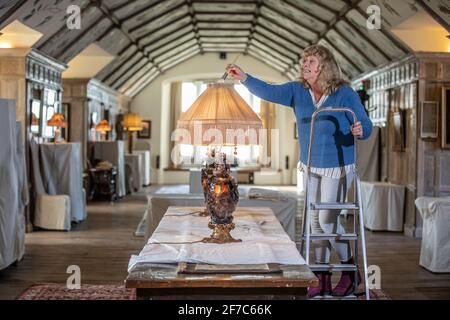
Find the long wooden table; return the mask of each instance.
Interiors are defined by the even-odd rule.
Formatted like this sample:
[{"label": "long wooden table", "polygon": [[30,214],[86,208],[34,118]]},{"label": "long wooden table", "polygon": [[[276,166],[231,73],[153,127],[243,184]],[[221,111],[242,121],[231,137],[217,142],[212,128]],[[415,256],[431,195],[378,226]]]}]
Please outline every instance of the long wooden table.
[{"label": "long wooden table", "polygon": [[[125,282],[126,287],[136,289],[138,299],[270,299],[306,299],[307,287],[314,287],[318,285],[318,281],[306,264],[276,264],[277,269],[281,272],[267,273],[261,273],[245,272],[200,274],[196,273],[179,273],[179,264],[175,262],[171,263],[164,263],[147,262],[137,264],[132,268]],[[248,214],[251,210],[257,215],[265,216],[269,229],[272,225],[279,233],[278,222],[272,219],[273,213],[270,208],[238,208],[234,214],[236,224],[241,213]],[[174,225],[171,223],[164,223],[164,219],[173,218],[173,214],[169,214],[175,209],[193,212],[201,208],[192,208],[170,207],[163,218],[155,233],[169,232],[165,227]],[[209,218],[203,218],[206,223]]]}]

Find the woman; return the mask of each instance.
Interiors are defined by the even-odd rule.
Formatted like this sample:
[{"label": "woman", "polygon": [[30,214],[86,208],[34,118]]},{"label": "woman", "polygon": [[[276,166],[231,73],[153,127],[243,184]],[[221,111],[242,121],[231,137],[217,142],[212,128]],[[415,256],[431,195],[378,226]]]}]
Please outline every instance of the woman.
[{"label": "woman", "polygon": [[[353,178],[354,160],[354,137],[361,139],[367,139],[372,131],[372,122],[367,116],[357,93],[341,78],[340,69],[332,53],[325,47],[318,45],[314,45],[305,49],[303,53],[300,68],[300,81],[294,81],[279,85],[268,84],[251,76],[235,65],[227,65],[227,72],[233,78],[239,80],[255,95],[265,100],[288,106],[294,109],[298,127],[300,148],[300,160],[303,171],[307,164],[311,118],[313,113],[317,108],[330,107],[343,107],[352,109],[356,115],[358,122],[354,123],[352,117],[346,113],[323,113],[317,117],[315,127],[314,144],[312,149],[310,183],[308,187],[308,202],[335,202],[344,201]],[[360,275],[355,279],[355,272],[343,271],[336,287],[332,289],[330,272],[314,272],[319,280],[319,287],[309,289],[308,293],[309,297],[332,294],[338,296],[353,294],[355,280],[360,282]],[[336,251],[341,262],[345,264],[350,264],[354,263],[349,241],[327,241],[316,241],[314,251],[316,263],[329,263],[331,247]],[[311,233],[346,233],[339,221],[340,210],[322,210],[311,212]]]}]

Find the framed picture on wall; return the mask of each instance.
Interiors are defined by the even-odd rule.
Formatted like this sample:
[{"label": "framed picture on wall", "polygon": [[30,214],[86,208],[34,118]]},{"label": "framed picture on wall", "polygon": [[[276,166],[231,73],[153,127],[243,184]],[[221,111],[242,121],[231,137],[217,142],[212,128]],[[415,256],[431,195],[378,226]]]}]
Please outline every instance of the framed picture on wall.
[{"label": "framed picture on wall", "polygon": [[420,104],[420,113],[421,119],[420,132],[420,136],[422,139],[431,138],[436,139],[438,135],[438,113],[439,115],[438,107],[438,103],[435,101],[422,101]]},{"label": "framed picture on wall", "polygon": [[443,87],[442,90],[442,148],[449,149],[450,149],[450,87]]},{"label": "framed picture on wall", "polygon": [[151,121],[149,120],[143,120],[142,122],[143,130],[139,131],[138,131],[137,135],[139,139],[150,139],[151,137]]}]

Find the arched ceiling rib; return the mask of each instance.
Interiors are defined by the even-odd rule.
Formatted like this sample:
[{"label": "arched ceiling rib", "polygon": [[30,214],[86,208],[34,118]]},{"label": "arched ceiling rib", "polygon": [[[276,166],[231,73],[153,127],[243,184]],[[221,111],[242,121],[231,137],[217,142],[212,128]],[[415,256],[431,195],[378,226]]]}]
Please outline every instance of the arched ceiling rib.
[{"label": "arched ceiling rib", "polygon": [[[415,14],[420,6],[448,29],[448,3],[443,0],[414,0],[396,1],[374,0],[163,0],[5,0],[0,3],[0,28],[16,19],[43,33],[44,37],[34,46],[39,50],[63,62],[68,62],[92,42],[96,42],[103,48],[117,57],[99,73],[96,77],[115,89],[133,96],[162,73],[195,55],[207,52],[241,52],[252,56],[292,79],[296,78],[301,51],[310,44],[320,43],[332,49],[345,75],[350,78],[408,53],[409,49],[389,31],[391,27]],[[69,30],[65,24],[65,10],[70,3],[81,7],[82,26],[81,30]],[[367,16],[366,9],[371,4],[379,5],[382,11],[382,28],[378,30],[367,30],[366,25]]]}]

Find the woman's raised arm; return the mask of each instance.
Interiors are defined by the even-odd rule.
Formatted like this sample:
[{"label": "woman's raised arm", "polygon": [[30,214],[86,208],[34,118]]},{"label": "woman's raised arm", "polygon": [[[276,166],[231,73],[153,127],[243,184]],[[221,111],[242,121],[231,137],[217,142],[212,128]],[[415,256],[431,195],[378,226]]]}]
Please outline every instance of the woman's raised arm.
[{"label": "woman's raised arm", "polygon": [[281,84],[269,84],[250,75],[245,73],[241,68],[236,65],[232,64],[227,66],[227,70],[229,75],[233,78],[240,81],[253,94],[259,97],[264,100],[280,104],[287,106],[294,107],[293,98],[294,95],[293,84],[292,82]]}]

